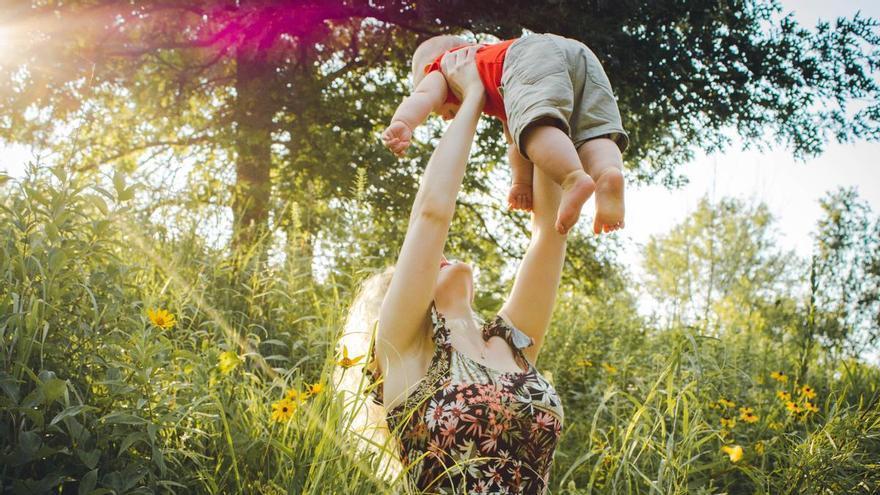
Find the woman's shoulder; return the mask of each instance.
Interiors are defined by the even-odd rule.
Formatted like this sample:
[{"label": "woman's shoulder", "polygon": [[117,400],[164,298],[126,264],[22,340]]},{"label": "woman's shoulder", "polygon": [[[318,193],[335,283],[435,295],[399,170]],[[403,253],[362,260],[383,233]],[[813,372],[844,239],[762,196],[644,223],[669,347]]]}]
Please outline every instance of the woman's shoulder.
[{"label": "woman's shoulder", "polygon": [[518,349],[524,349],[534,344],[533,339],[517,327],[503,312],[499,311],[490,319],[486,320],[483,326],[483,333],[490,337],[495,335],[500,336],[509,342],[514,347]]}]

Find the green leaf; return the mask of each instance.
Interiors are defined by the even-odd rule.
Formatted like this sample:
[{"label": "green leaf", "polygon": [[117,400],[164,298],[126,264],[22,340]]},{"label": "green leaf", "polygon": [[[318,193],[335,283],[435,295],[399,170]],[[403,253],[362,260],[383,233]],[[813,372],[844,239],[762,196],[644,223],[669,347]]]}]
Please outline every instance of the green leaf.
[{"label": "green leaf", "polygon": [[85,405],[77,405],[68,407],[54,417],[51,421],[49,425],[50,426],[54,425],[59,422],[66,418],[70,417],[75,416],[84,411],[90,409],[96,410],[99,409],[93,406]]},{"label": "green leaf", "polygon": [[28,462],[34,458],[39,450],[42,442],[38,434],[32,431],[24,431],[19,436],[19,448],[21,455],[20,461],[23,463]]},{"label": "green leaf", "polygon": [[66,389],[67,381],[56,378],[50,378],[41,385],[47,403],[53,402],[63,396]]},{"label": "green leaf", "polygon": [[146,420],[140,417],[130,414],[122,412],[113,412],[103,417],[102,420],[109,424],[117,424],[140,425],[147,424]]},{"label": "green leaf", "polygon": [[19,398],[20,382],[10,375],[3,372],[0,376],[0,388],[13,402],[13,404],[18,404]]},{"label": "green leaf", "polygon": [[24,398],[21,403],[21,406],[26,409],[30,409],[38,406],[44,403],[45,399],[44,393],[42,388],[37,388],[32,391],[26,396]]},{"label": "green leaf", "polygon": [[76,451],[77,456],[83,463],[88,469],[95,469],[102,453],[100,449],[97,449],[87,452],[78,448]]},{"label": "green leaf", "polygon": [[146,435],[141,431],[129,433],[123,440],[120,445],[119,450],[119,456],[122,456],[124,452],[128,450],[134,443],[138,442],[142,442],[146,443],[147,439]]},{"label": "green leaf", "polygon": [[113,178],[113,183],[117,197],[121,197],[122,193],[125,189],[125,179],[123,173],[119,170],[115,170]]},{"label": "green leaf", "polygon": [[107,215],[109,213],[109,209],[106,203],[100,196],[94,195],[88,195],[86,197],[88,201],[100,211],[103,215]]},{"label": "green leaf", "polygon": [[135,186],[131,186],[131,187],[124,189],[120,191],[118,197],[119,201],[124,202],[132,199],[134,195]]},{"label": "green leaf", "polygon": [[97,482],[98,469],[93,469],[84,475],[80,482],[78,492],[79,495],[87,495],[92,494]]}]

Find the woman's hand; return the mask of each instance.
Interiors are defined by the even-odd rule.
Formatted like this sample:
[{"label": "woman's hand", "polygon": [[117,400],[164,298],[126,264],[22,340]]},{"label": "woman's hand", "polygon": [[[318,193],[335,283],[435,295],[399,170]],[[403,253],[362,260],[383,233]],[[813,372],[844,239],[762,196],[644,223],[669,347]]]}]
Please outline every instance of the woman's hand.
[{"label": "woman's hand", "polygon": [[475,56],[478,46],[471,46],[466,48],[447,53],[441,60],[441,70],[454,94],[462,101],[469,96],[485,94],[485,90],[476,67],[475,60]]}]

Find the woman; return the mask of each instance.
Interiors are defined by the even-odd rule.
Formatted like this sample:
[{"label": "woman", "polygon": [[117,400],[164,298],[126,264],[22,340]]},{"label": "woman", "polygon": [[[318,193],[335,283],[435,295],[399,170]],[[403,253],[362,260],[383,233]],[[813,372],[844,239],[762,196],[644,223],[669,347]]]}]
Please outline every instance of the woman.
[{"label": "woman", "polygon": [[534,366],[550,320],[565,253],[565,237],[555,232],[554,223],[560,195],[559,187],[536,169],[531,243],[519,269],[510,296],[495,319],[481,325],[470,308],[474,293],[472,268],[464,262],[447,260],[443,251],[485,94],[473,62],[475,48],[453,52],[443,58],[443,69],[454,91],[462,95],[462,105],[427,164],[413,207],[403,246],[379,311],[373,377],[382,379],[376,389],[376,397],[384,406],[388,425],[398,442],[399,453],[412,489],[443,493],[506,493],[543,494],[564,416],[558,394]]}]

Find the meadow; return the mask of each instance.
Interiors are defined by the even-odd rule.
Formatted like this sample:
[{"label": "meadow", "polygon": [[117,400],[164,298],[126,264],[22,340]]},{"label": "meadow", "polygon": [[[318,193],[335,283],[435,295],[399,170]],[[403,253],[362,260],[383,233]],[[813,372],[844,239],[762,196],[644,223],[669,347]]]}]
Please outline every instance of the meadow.
[{"label": "meadow", "polygon": [[[357,449],[345,403],[353,397],[335,389],[332,373],[363,359],[353,355],[345,362],[336,345],[354,291],[367,273],[330,272],[322,281],[302,272],[293,248],[283,263],[256,263],[253,253],[232,257],[185,231],[172,237],[130,208],[133,185],[120,178],[101,187],[58,168],[34,168],[25,179],[6,181],[0,218],[0,340],[2,347],[0,410],[2,481],[7,493],[395,493],[395,477],[374,453]],[[673,311],[649,318],[638,315],[626,278],[600,285],[589,294],[563,283],[551,333],[537,365],[563,395],[566,423],[551,477],[552,493],[876,493],[880,487],[880,370],[836,346],[828,310],[817,307],[821,294],[799,291],[817,271],[816,260],[781,271],[796,281],[772,293],[738,279],[739,287],[721,288],[701,320]],[[685,227],[699,243],[698,216],[703,210],[719,211],[718,236],[738,236],[743,216],[761,214],[730,201],[725,205],[704,204]],[[653,240],[646,252],[680,274],[687,273],[671,262],[676,231]],[[655,295],[670,309],[679,305],[658,278]],[[762,245],[754,257],[772,263],[772,246]]]},{"label": "meadow", "polygon": [[[649,184],[676,190],[697,153],[722,153],[736,143],[753,150],[784,151],[800,161],[819,156],[829,143],[880,142],[880,22],[853,3],[835,2],[814,26],[803,25],[794,11],[821,3],[768,0],[555,0],[536,7],[534,0],[203,1],[20,0],[0,6],[0,494],[345,494],[400,493],[402,470],[383,453],[388,447],[361,431],[365,352],[337,346],[361,282],[395,262],[425,165],[446,125],[435,116],[419,129],[405,157],[394,156],[379,140],[401,100],[412,92],[412,53],[430,35],[455,34],[472,43],[492,43],[543,32],[563,35],[588,45],[608,77],[589,76],[613,94],[631,143],[624,153],[627,194]],[[636,270],[617,256],[625,236],[593,236],[585,226],[568,236],[567,258],[551,329],[536,366],[561,394],[566,416],[549,481],[552,494],[880,494],[880,217],[856,191],[828,186],[808,257],[785,250],[770,207],[734,198],[704,198],[684,220],[646,242]],[[501,121],[487,116],[479,124],[445,251],[477,265],[475,309],[488,318],[500,308],[529,238],[529,216],[502,207],[511,174]],[[780,199],[795,191],[796,183],[775,192]],[[338,385],[353,378],[360,391]]]}]

